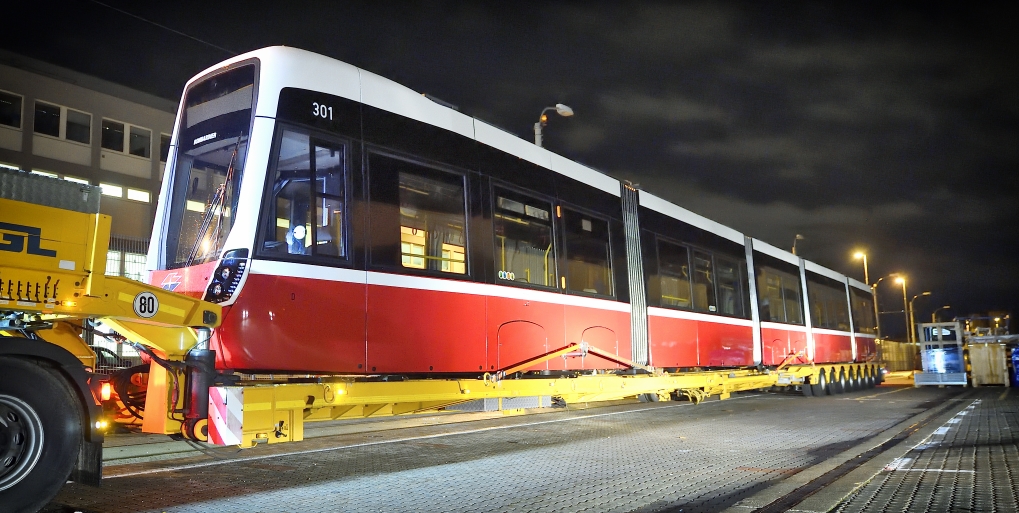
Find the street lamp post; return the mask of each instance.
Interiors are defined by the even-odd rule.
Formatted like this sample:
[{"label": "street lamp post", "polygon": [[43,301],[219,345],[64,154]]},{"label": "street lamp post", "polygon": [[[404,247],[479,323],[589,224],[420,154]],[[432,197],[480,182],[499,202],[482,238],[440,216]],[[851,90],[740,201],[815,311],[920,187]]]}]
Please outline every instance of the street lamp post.
[{"label": "street lamp post", "polygon": [[869,279],[869,273],[866,253],[859,251],[854,254],[854,259],[862,259],[864,272],[865,283],[871,288],[872,296],[872,301],[874,313],[875,331],[877,339],[881,339],[880,326],[878,304],[877,299],[876,284],[871,285]]},{"label": "street lamp post", "polygon": [[901,284],[902,287],[904,310],[903,310],[906,327],[907,342],[912,343],[912,336],[909,324],[910,321],[909,316],[909,312],[908,297],[906,289],[906,279],[901,276],[896,278],[895,282]]},{"label": "street lamp post", "polygon": [[893,277],[898,277],[899,273],[893,273],[886,276],[879,278],[875,283],[870,285],[872,292],[874,307],[876,335],[879,340],[881,338],[880,315],[878,304],[877,288],[881,282],[885,279]]},{"label": "street lamp post", "polygon": [[793,255],[797,255],[796,245],[799,240],[805,240],[804,236],[800,234],[796,234],[794,240],[794,242],[792,248],[792,253]]},{"label": "street lamp post", "polygon": [[916,343],[917,339],[915,331],[914,302],[918,297],[919,297],[932,295],[930,291],[926,291],[919,294],[913,296],[909,302],[909,311],[910,333],[912,337],[914,343]]},{"label": "street lamp post", "polygon": [[542,148],[542,129],[547,123],[548,118],[545,112],[554,111],[564,117],[569,117],[574,115],[574,111],[569,107],[558,102],[554,107],[547,107],[540,113],[539,121],[534,124],[535,145]]},{"label": "street lamp post", "polygon": [[952,307],[949,305],[945,305],[935,309],[932,313],[932,323],[937,323],[938,321],[937,315],[938,311],[945,309],[949,309]]}]

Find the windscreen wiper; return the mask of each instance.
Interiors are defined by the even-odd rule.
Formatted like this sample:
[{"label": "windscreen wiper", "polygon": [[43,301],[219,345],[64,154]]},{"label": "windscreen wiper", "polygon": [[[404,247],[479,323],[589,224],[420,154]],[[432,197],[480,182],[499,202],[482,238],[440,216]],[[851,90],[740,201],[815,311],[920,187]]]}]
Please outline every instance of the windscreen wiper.
[{"label": "windscreen wiper", "polygon": [[239,135],[231,155],[224,181],[218,187],[213,197],[207,205],[198,233],[184,266],[186,267],[191,265],[197,256],[203,239],[213,221],[213,217],[216,217],[216,227],[213,233],[216,245],[212,250],[218,250],[219,242],[219,236],[222,226],[222,212],[225,201],[227,183],[228,184],[232,183],[233,176],[235,168],[235,163],[238,153],[242,135]]}]

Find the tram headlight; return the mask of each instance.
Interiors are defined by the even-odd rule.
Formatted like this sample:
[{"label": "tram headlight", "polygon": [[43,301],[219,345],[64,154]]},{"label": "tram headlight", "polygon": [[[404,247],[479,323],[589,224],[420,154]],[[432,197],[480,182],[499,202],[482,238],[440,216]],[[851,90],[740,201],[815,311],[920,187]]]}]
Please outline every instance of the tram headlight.
[{"label": "tram headlight", "polygon": [[212,279],[208,285],[204,299],[214,303],[221,303],[230,299],[239,285],[247,263],[248,250],[244,249],[232,250],[225,253],[219,265],[213,274]]}]

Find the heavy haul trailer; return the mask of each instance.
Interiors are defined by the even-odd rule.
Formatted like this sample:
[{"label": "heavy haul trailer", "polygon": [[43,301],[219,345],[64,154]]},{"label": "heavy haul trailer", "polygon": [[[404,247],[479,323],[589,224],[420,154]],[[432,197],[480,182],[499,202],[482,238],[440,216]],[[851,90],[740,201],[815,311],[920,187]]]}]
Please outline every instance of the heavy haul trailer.
[{"label": "heavy haul trailer", "polygon": [[[10,511],[34,511],[49,501],[67,479],[98,486],[101,476],[103,431],[110,421],[103,416],[102,376],[91,373],[97,357],[80,335],[90,319],[100,319],[152,353],[142,431],[242,447],[303,440],[303,422],[435,411],[472,401],[544,397],[567,403],[594,402],[631,397],[649,401],[670,400],[682,396],[697,402],[712,395],[725,399],[733,392],[777,386],[800,386],[807,396],[875,385],[876,370],[873,364],[811,365],[792,355],[778,367],[671,373],[638,364],[579,342],[474,378],[382,380],[379,376],[303,375],[266,381],[255,376],[214,371],[214,354],[205,347],[209,331],[217,327],[222,312],[217,305],[122,278],[104,276],[110,218],[98,213],[99,188],[16,172],[0,171],[0,280],[0,311],[3,315],[0,348],[0,504]],[[555,358],[598,358],[625,368],[620,371],[522,377],[521,371]]]},{"label": "heavy haul trailer", "polygon": [[0,511],[35,511],[49,501],[67,479],[98,486],[101,476],[103,432],[110,422],[103,414],[102,401],[110,386],[103,375],[93,374],[97,356],[81,335],[91,319],[101,318],[148,345],[159,359],[171,367],[196,396],[184,398],[176,415],[185,415],[183,425],[194,428],[204,416],[207,400],[196,401],[204,375],[199,371],[211,355],[199,344],[220,321],[221,307],[124,278],[104,276],[111,217],[99,214],[100,188],[25,173],[0,170]]}]

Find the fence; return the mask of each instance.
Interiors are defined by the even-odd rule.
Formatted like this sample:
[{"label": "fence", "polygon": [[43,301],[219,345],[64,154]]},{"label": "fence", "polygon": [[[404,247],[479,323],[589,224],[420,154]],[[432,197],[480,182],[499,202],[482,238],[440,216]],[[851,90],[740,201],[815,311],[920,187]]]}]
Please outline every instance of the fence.
[{"label": "fence", "polygon": [[880,340],[877,345],[878,347],[878,360],[882,362],[889,371],[907,371],[919,369],[918,365],[919,359],[919,353],[916,345],[905,342],[899,342],[888,340]]},{"label": "fence", "polygon": [[121,276],[140,281],[145,281],[146,275],[146,264],[149,239],[115,236],[111,237],[107,256],[106,275]]}]

